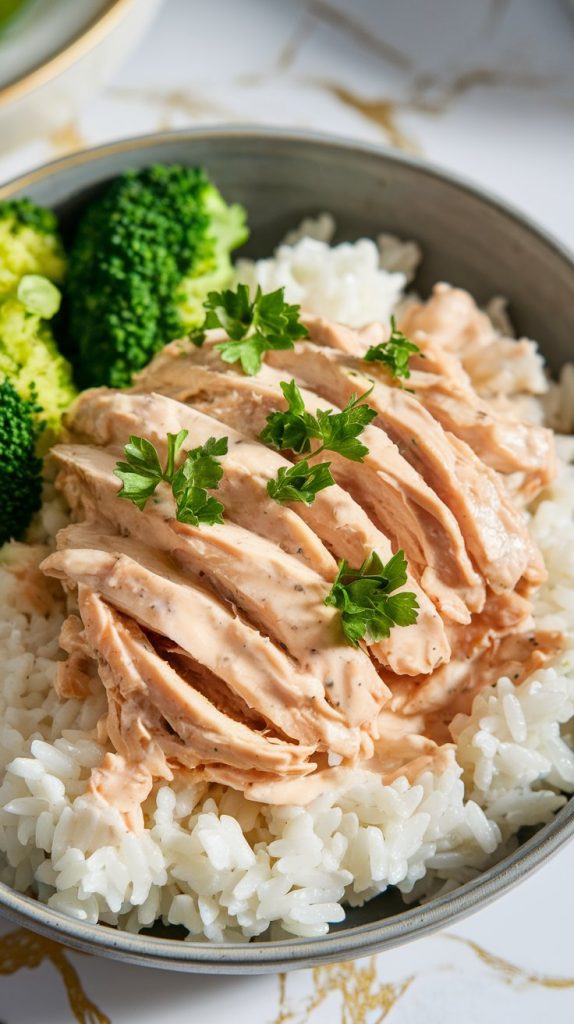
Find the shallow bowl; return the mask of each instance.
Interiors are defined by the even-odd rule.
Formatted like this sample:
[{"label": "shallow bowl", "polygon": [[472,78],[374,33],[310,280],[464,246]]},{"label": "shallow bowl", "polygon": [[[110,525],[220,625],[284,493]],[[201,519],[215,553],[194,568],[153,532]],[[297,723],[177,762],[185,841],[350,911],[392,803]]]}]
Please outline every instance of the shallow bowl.
[{"label": "shallow bowl", "polygon": [[[415,286],[423,293],[441,279],[469,289],[481,303],[496,295],[506,295],[517,331],[537,339],[554,371],[574,355],[574,263],[572,255],[522,215],[478,189],[435,168],[372,145],[353,143],[317,135],[267,129],[217,128],[155,135],[125,141],[67,157],[0,187],[0,199],[23,194],[56,210],[70,227],[85,202],[107,179],[126,169],[158,162],[204,165],[227,199],[246,205],[252,234],[245,253],[266,256],[286,232],[305,216],[329,209],[336,217],[339,238],[371,237],[384,230],[420,242],[425,256]],[[493,901],[543,863],[574,833],[574,797],[548,824],[524,840],[517,850],[478,878],[445,895],[407,909],[396,894],[388,893],[348,913],[345,923],[321,939],[241,944],[198,943],[154,935],[133,935],[104,926],[77,922],[0,884],[0,911],[15,921],[76,948],[138,964],[196,972],[260,973],[299,968],[357,957],[409,941],[451,923]]]}]

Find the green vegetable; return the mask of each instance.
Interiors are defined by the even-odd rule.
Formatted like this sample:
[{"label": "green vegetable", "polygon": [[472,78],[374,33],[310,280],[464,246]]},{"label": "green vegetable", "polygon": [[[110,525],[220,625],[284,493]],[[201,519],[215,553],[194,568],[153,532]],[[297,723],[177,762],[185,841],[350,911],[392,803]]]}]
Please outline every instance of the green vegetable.
[{"label": "green vegetable", "polygon": [[369,348],[364,358],[368,362],[382,362],[390,371],[395,378],[403,378],[408,379],[410,376],[409,359],[412,354],[420,353],[420,348],[406,337],[397,327],[395,318],[391,316],[391,333],[389,339]]},{"label": "green vegetable", "polygon": [[218,458],[228,452],[228,437],[217,439],[212,437],[203,445],[187,452],[181,466],[176,470],[175,461],[188,434],[187,430],[182,430],[176,435],[167,433],[167,461],[163,470],[155,446],[145,438],[133,436],[123,450],[127,461],[117,463],[114,473],[123,482],[119,497],[132,501],[142,512],[147,502],[154,494],[158,485],[163,481],[171,486],[176,505],[176,517],[178,521],[194,525],[223,523],[223,505],[207,493],[207,488],[216,489],[223,474]]},{"label": "green vegetable", "polygon": [[196,345],[203,345],[206,330],[222,326],[231,339],[215,346],[221,353],[222,360],[229,363],[240,362],[244,373],[248,375],[256,375],[261,368],[262,356],[266,351],[292,349],[295,341],[308,336],[308,331],[299,321],[300,306],[287,304],[284,299],[284,287],[265,295],[258,286],[254,301],[250,302],[248,287],[240,283],[235,291],[210,292],[204,304],[206,315],[200,328],[189,335]]},{"label": "green vegetable", "polygon": [[[279,383],[288,404],[288,411],[271,413],[267,418],[267,425],[259,435],[262,442],[278,450],[290,450],[298,454],[308,454],[311,450],[311,441],[316,438],[322,443],[312,452],[313,458],[325,451],[334,451],[353,461],[362,462],[369,449],[356,439],[377,414],[375,410],[360,402],[370,394],[371,389],[359,397],[352,395],[345,408],[336,414],[331,410],[318,410],[316,417],[306,411],[300,391],[295,381]],[[330,463],[321,463],[310,466],[308,460],[303,460],[288,469],[281,468],[275,480],[269,481],[267,488],[269,494],[276,502],[300,501],[311,504],[319,491],[335,483],[330,471]]]},{"label": "green vegetable", "polygon": [[156,165],[140,171],[130,171],[115,179],[81,217],[71,249],[66,294],[68,309],[68,349],[80,387],[104,384],[119,387],[130,385],[133,373],[141,369],[164,344],[199,325],[203,317],[202,302],[211,289],[224,286],[232,276],[230,251],[246,240],[245,213],[239,205],[228,206],[202,169]]},{"label": "green vegetable", "polygon": [[59,237],[56,217],[51,211],[38,207],[26,198],[0,202],[0,298],[14,292],[23,276],[29,274],[40,274],[57,285],[62,283],[66,270],[66,262],[61,241]]},{"label": "green vegetable", "polygon": [[389,636],[392,626],[407,626],[417,622],[419,606],[415,594],[411,592],[392,593],[407,582],[407,564],[403,550],[399,550],[385,566],[376,552],[372,552],[365,560],[359,569],[352,569],[345,560],[340,561],[336,579],[325,601],[325,605],[337,608],[341,614],[341,623],[344,635],[351,644],[355,646],[365,637],[369,642],[376,642]]},{"label": "green vegetable", "polygon": [[0,0],[0,35],[19,12],[22,7],[27,3],[27,0]]},{"label": "green vegetable", "polygon": [[0,385],[0,544],[22,535],[28,526],[33,515],[40,508],[42,485],[42,462],[36,453],[38,438],[43,426],[38,419],[38,408],[33,395],[28,399],[22,398],[8,380],[3,380]]},{"label": "green vegetable", "polygon": [[329,463],[320,463],[316,465],[310,466],[307,460],[302,460],[289,468],[283,467],[279,469],[277,478],[268,482],[267,491],[270,497],[278,503],[283,504],[287,502],[303,502],[307,504],[312,504],[317,493],[321,490],[336,483],[331,475]]},{"label": "green vegetable", "polygon": [[61,302],[61,291],[47,278],[37,274],[27,274],[20,279],[16,292],[16,296],[28,312],[35,314],[45,319],[51,319],[59,310]]},{"label": "green vegetable", "polygon": [[267,418],[267,425],[259,436],[262,441],[279,450],[291,450],[299,454],[305,454],[311,451],[311,439],[318,439],[322,443],[311,453],[315,456],[324,451],[336,452],[353,461],[362,462],[369,449],[356,439],[376,416],[377,412],[365,404],[359,404],[370,394],[371,388],[361,396],[352,395],[344,410],[336,413],[331,410],[318,410],[316,417],[306,411],[301,394],[294,380],[289,383],[281,382],[280,386],[288,404],[288,411],[271,413]]},{"label": "green vegetable", "polygon": [[66,265],[55,217],[52,213],[23,199],[0,203],[0,379],[8,378],[20,396],[26,400],[34,389],[37,402],[42,408],[47,429],[42,435],[42,446],[46,448],[59,428],[62,413],[76,394],[72,381],[70,366],[58,350],[51,328],[47,321],[58,311],[60,300],[59,287],[65,275]]}]

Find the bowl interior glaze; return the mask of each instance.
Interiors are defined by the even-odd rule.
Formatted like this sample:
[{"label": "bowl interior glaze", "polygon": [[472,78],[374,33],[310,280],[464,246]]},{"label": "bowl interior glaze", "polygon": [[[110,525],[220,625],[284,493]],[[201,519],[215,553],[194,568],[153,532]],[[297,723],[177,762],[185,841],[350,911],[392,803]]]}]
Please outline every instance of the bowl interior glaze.
[{"label": "bowl interior glaze", "polygon": [[[253,256],[268,255],[284,235],[305,216],[328,210],[335,215],[338,239],[372,237],[383,230],[419,242],[425,255],[414,285],[424,295],[438,279],[469,289],[482,304],[495,295],[505,295],[518,332],[537,339],[554,371],[574,355],[574,265],[571,254],[518,213],[471,186],[422,163],[375,146],[291,131],[215,128],[142,137],[79,153],[42,168],[0,188],[0,199],[22,194],[59,212],[65,232],[70,230],[87,199],[107,180],[126,169],[158,162],[204,165],[228,201],[238,201],[247,208],[252,237],[241,252]],[[243,945],[194,943],[153,935],[135,935],[74,921],[0,884],[0,909],[12,919],[74,947],[140,964],[198,972],[241,973],[274,972],[352,958],[414,939],[486,905],[545,861],[574,833],[574,801],[570,801],[549,824],[524,841],[518,850],[478,878],[447,895],[407,909],[392,892],[349,912],[346,921],[324,938]]]}]

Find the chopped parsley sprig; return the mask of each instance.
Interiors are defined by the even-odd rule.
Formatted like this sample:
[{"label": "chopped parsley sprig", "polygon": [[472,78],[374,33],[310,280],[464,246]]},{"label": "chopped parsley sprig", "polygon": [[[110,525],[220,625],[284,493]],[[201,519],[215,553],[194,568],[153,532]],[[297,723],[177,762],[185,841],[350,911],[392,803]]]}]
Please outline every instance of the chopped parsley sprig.
[{"label": "chopped parsley sprig", "polygon": [[308,331],[299,321],[300,306],[286,303],[284,297],[285,288],[280,288],[273,292],[265,293],[258,287],[254,300],[250,302],[248,286],[239,283],[236,291],[226,290],[219,292],[210,292],[204,304],[206,314],[202,326],[189,334],[191,341],[199,347],[204,343],[207,329],[223,327],[230,339],[216,345],[224,362],[231,363],[240,362],[244,373],[248,375],[255,375],[260,371],[263,355],[266,351],[292,349],[295,341],[308,336]]},{"label": "chopped parsley sprig", "polygon": [[262,441],[279,450],[291,450],[298,454],[305,454],[311,451],[311,440],[316,439],[322,443],[313,451],[313,457],[324,451],[334,451],[353,461],[362,462],[369,449],[357,438],[376,416],[377,412],[362,402],[370,393],[372,388],[358,397],[353,394],[344,409],[336,413],[331,410],[318,410],[316,417],[306,410],[301,393],[294,380],[279,384],[289,406],[285,412],[274,411],[267,418],[267,425],[259,436]]},{"label": "chopped parsley sprig", "polygon": [[[267,418],[267,425],[260,434],[261,441],[280,451],[290,450],[297,454],[311,454],[315,457],[325,451],[334,451],[353,461],[362,462],[369,449],[357,438],[378,413],[365,404],[361,404],[372,388],[360,396],[352,395],[344,409],[336,413],[331,410],[318,410],[315,417],[306,410],[301,393],[294,380],[279,384],[288,405],[288,410],[272,412]],[[306,458],[288,469],[280,469],[276,479],[269,482],[267,488],[269,494],[276,502],[301,501],[311,505],[318,491],[335,483],[330,471],[330,463],[321,463],[311,466]],[[319,440],[319,445],[312,451],[312,440]]]},{"label": "chopped parsley sprig", "polygon": [[407,582],[407,563],[403,550],[399,550],[385,566],[374,550],[358,569],[351,568],[345,559],[341,561],[336,579],[324,603],[328,606],[334,607],[340,612],[342,629],[347,640],[355,647],[362,638],[373,643],[389,636],[392,626],[407,626],[417,622],[419,606],[415,594],[411,592],[392,593]]},{"label": "chopped parsley sprig", "polygon": [[410,375],[409,359],[412,354],[420,353],[420,349],[415,343],[411,342],[397,326],[394,315],[391,319],[391,333],[389,339],[369,348],[364,357],[366,362],[381,362],[389,369],[393,377],[408,379]]},{"label": "chopped parsley sprig", "polygon": [[167,434],[167,459],[163,470],[156,449],[152,443],[143,437],[132,436],[124,448],[126,462],[117,462],[114,473],[123,484],[117,496],[133,502],[142,512],[147,502],[154,494],[158,485],[163,481],[171,486],[176,506],[176,520],[193,525],[223,523],[223,505],[207,493],[207,489],[217,489],[224,471],[218,461],[218,457],[226,454],[228,449],[228,437],[216,439],[212,437],[204,444],[185,453],[185,458],[179,468],[175,468],[176,459],[188,434],[188,430],[182,430],[177,434]]},{"label": "chopped parsley sprig", "polygon": [[306,458],[288,468],[284,467],[280,468],[276,478],[268,482],[267,489],[269,496],[279,504],[283,504],[287,502],[302,502],[306,504],[312,504],[319,491],[334,484],[335,482],[330,471],[330,463],[321,463],[311,466]]}]

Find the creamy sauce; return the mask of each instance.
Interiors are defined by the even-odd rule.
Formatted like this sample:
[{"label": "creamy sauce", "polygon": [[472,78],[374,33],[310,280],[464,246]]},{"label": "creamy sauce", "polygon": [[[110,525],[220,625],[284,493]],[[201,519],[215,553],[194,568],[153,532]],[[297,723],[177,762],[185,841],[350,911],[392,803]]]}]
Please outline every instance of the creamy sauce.
[{"label": "creamy sauce", "polygon": [[[517,683],[560,653],[562,637],[533,632],[532,599],[545,570],[526,528],[519,501],[538,492],[554,473],[550,435],[492,407],[473,387],[461,355],[478,338],[486,346],[487,325],[462,292],[438,289],[426,306],[412,306],[406,315],[426,357],[413,359],[412,392],[396,385],[385,369],[362,362],[365,347],[386,335],[380,326],[361,333],[307,316],[310,339],[289,350],[272,352],[257,377],[246,377],[219,359],[215,333],[201,350],[180,341],[160,352],[129,393],[101,389],[81,395],[68,418],[69,443],[54,449],[59,484],[79,521],[59,533],[57,552],[44,560],[44,572],[78,593],[79,613],[65,623],[60,644],[69,657],[59,669],[58,692],[80,697],[98,674],[108,697],[108,713],[101,727],[114,749],[92,776],[91,794],[118,808],[131,829],[142,827],[141,807],[155,779],[181,773],[241,789],[251,800],[303,805],[322,792],[376,776],[387,782],[448,766],[455,756],[449,726],[456,714],[469,712],[475,694],[504,674]],[[341,407],[376,379],[368,400],[378,417],[360,436],[369,449],[362,464],[328,453],[337,484],[320,492],[313,504],[278,505],[269,498],[267,485],[290,460],[261,444],[258,437],[269,413],[286,407],[279,382],[297,379],[308,411]],[[167,433],[187,429],[190,448],[216,436],[229,438],[219,493],[226,510],[224,525],[193,527],[176,522],[171,490],[163,483],[143,512],[119,496],[114,467],[128,436],[143,431],[164,459]],[[419,620],[407,628],[393,627],[387,640],[355,647],[345,644],[337,611],[323,604],[341,557],[357,566],[374,549],[385,559],[401,547],[410,566],[407,586],[419,600]],[[446,328],[453,315],[461,321],[464,340]]]}]

